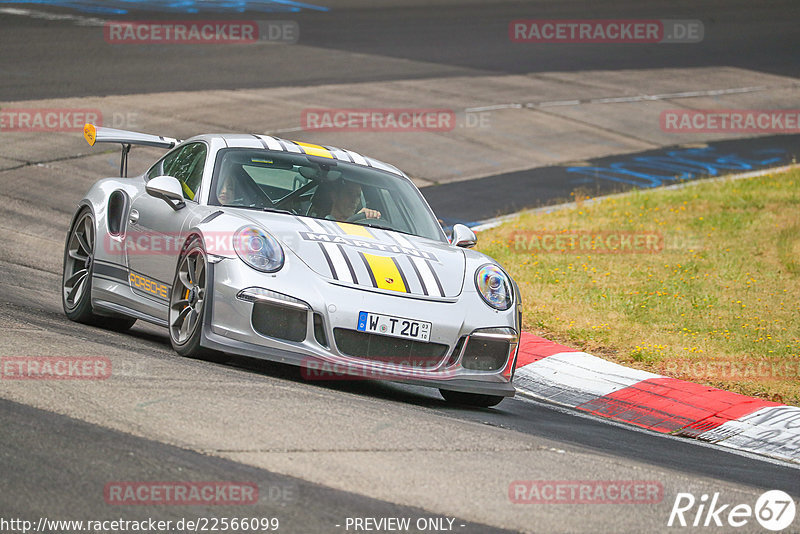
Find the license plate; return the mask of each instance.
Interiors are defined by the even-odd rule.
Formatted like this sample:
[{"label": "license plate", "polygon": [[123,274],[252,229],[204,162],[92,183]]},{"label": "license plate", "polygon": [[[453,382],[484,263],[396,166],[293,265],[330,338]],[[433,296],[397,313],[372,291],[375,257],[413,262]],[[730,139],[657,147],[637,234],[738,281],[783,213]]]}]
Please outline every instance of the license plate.
[{"label": "license plate", "polygon": [[364,332],[409,339],[425,342],[429,342],[431,329],[431,323],[404,318],[361,311],[359,315],[357,330]]}]

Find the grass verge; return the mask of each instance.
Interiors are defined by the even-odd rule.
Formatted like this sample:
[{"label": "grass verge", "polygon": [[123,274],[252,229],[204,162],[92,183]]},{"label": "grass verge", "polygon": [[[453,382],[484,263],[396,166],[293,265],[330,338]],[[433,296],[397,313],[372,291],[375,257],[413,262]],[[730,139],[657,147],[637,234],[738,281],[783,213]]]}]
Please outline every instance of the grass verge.
[{"label": "grass verge", "polygon": [[800,405],[800,169],[748,179],[697,182],[681,189],[640,191],[587,203],[579,200],[574,208],[542,213],[531,213],[480,234],[478,249],[500,261],[521,287],[525,330],[628,366],[789,404]]}]

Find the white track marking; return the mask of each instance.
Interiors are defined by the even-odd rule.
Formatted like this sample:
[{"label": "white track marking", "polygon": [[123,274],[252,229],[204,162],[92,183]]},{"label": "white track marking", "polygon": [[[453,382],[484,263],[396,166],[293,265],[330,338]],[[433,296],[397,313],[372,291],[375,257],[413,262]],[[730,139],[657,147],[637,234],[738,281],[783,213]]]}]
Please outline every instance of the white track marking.
[{"label": "white track marking", "polygon": [[644,380],[662,377],[655,374],[622,366],[583,352],[564,352],[547,357],[519,368],[515,372],[515,381],[519,389],[528,389],[541,392],[541,385],[546,384],[548,393],[545,397],[552,396],[560,402],[565,402],[564,398],[574,398],[580,405],[584,399],[601,397],[631,386]]},{"label": "white track marking", "polygon": [[664,439],[678,441],[684,443],[689,443],[697,446],[719,450],[727,453],[784,467],[788,467],[800,471],[800,465],[753,453],[746,450],[730,448],[724,448],[716,444],[663,433],[602,417],[573,409],[560,403],[545,399],[538,395],[518,389],[517,396],[504,402],[514,402],[518,401],[533,404],[553,410],[563,414],[584,419],[589,419],[601,423],[634,432],[644,433]]},{"label": "white track marking", "polygon": [[765,91],[769,89],[798,87],[796,83],[773,87],[763,86],[754,86],[719,89],[656,94],[597,98],[520,103],[508,103],[466,108],[466,113],[525,108],[531,109],[564,106],[578,106],[584,104],[606,104],[625,103],[705,97]]},{"label": "white track marking", "polygon": [[30,18],[54,21],[65,21],[72,22],[80,26],[104,26],[108,20],[91,17],[86,17],[77,15],[65,14],[58,14],[19,8],[0,8],[0,14],[10,15],[25,16]]}]

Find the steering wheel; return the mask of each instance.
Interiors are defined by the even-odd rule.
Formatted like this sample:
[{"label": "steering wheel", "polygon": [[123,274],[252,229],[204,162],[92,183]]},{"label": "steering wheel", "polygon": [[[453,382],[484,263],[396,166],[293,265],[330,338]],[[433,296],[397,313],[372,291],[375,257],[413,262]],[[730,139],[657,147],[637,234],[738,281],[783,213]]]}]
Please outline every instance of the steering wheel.
[{"label": "steering wheel", "polygon": [[358,223],[364,221],[380,221],[380,224],[376,224],[375,226],[391,230],[395,229],[394,225],[390,221],[386,219],[382,216],[377,218],[367,218],[365,212],[359,212],[348,218],[345,222],[354,223]]},{"label": "steering wheel", "polygon": [[355,222],[363,220],[366,220],[366,214],[363,212],[359,212],[355,214],[346,219],[346,222]]}]

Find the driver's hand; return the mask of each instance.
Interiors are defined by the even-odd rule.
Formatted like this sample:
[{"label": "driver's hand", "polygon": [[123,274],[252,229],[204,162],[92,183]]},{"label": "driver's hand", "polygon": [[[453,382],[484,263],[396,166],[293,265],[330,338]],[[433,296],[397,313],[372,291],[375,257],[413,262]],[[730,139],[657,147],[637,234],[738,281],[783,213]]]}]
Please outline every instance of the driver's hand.
[{"label": "driver's hand", "polygon": [[361,209],[358,213],[363,213],[367,219],[378,219],[381,217],[381,213],[377,210],[371,209],[365,207]]}]

